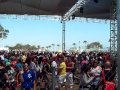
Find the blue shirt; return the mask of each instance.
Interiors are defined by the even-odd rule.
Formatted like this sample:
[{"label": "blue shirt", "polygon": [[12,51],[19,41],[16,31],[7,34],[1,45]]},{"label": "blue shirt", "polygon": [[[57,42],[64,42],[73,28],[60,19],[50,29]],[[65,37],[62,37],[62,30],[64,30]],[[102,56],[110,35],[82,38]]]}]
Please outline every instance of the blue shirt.
[{"label": "blue shirt", "polygon": [[35,73],[31,70],[28,72],[24,72],[23,75],[24,82],[22,83],[22,87],[26,89],[26,90],[32,88],[33,88],[35,77]]}]

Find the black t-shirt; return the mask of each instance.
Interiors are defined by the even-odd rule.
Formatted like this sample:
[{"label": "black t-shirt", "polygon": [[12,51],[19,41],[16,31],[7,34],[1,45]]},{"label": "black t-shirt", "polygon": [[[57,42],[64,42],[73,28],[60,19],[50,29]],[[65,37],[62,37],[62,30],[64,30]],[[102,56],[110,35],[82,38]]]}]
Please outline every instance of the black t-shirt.
[{"label": "black t-shirt", "polygon": [[42,73],[45,74],[46,74],[46,70],[47,72],[51,72],[50,71],[49,63],[48,65],[47,63],[43,65],[43,68]]},{"label": "black t-shirt", "polygon": [[114,79],[116,72],[111,69],[112,70],[104,70],[105,76],[106,81],[110,81],[114,80]]},{"label": "black t-shirt", "polygon": [[4,74],[7,73],[6,69],[4,68],[2,69],[0,69],[0,82],[5,82],[6,80]]},{"label": "black t-shirt", "polygon": [[41,63],[43,59],[43,56],[41,54],[38,58],[38,64],[42,64]]}]

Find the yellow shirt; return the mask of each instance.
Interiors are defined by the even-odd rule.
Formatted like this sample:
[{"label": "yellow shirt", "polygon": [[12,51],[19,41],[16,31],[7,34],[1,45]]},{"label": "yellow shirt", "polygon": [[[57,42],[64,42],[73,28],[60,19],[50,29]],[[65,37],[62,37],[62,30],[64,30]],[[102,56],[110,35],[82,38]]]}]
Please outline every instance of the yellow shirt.
[{"label": "yellow shirt", "polygon": [[66,66],[65,62],[61,62],[63,63],[60,63],[60,67],[59,68],[61,69],[59,75],[62,76],[66,76]]}]

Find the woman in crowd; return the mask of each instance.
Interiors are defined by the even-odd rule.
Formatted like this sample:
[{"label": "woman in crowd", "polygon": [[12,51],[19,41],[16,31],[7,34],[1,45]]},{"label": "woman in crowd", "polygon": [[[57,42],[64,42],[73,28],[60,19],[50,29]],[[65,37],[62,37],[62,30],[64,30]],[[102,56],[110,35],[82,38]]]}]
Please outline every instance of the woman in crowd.
[{"label": "woman in crowd", "polygon": [[89,90],[91,85],[91,81],[92,83],[95,78],[95,76],[93,74],[89,75],[90,73],[88,75],[88,73],[90,69],[89,65],[88,64],[84,64],[81,68],[80,77],[80,84],[79,82],[80,87],[79,85],[80,90]]},{"label": "woman in crowd", "polygon": [[94,62],[93,69],[92,67],[90,72],[94,77],[95,75],[95,77],[91,84],[91,90],[98,90],[101,79],[102,68],[98,65],[98,60],[95,60]]}]

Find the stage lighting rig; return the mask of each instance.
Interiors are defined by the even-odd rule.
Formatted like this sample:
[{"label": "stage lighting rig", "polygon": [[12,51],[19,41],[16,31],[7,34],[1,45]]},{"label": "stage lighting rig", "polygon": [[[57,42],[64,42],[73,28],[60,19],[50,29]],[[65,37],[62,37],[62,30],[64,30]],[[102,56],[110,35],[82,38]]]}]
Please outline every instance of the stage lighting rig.
[{"label": "stage lighting rig", "polygon": [[64,14],[63,18],[64,20],[68,20],[69,18],[70,17],[77,11],[84,5],[87,3],[89,3],[87,2],[91,0],[78,0],[75,4],[69,11]]}]

